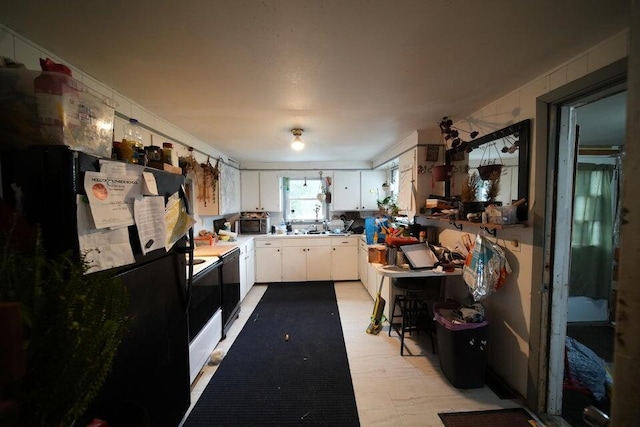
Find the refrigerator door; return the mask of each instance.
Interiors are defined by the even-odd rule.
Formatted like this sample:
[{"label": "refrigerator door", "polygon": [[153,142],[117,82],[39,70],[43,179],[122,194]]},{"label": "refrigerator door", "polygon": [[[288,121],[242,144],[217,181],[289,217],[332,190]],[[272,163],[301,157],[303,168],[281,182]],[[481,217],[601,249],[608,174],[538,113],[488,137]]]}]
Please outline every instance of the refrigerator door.
[{"label": "refrigerator door", "polygon": [[[189,405],[190,395],[187,316],[186,312],[190,292],[185,273],[186,238],[181,239],[169,252],[161,249],[142,255],[135,225],[128,228],[136,263],[108,270],[120,279],[128,292],[130,300],[130,330],[118,349],[112,370],[99,396],[87,413],[86,425],[94,417],[108,420],[110,425],[122,426],[157,425],[178,425]],[[50,257],[69,251],[79,256],[76,214],[76,196],[84,193],[84,171],[99,171],[99,158],[71,150],[63,146],[38,146],[23,150],[1,151],[3,193],[10,194],[10,185],[15,184],[21,188],[22,197],[9,200],[13,206],[22,205],[25,216],[31,221],[40,225],[43,244]],[[179,191],[184,181],[184,176],[146,168],[155,175],[160,196],[168,196]]]},{"label": "refrigerator door", "polygon": [[[71,249],[75,254],[79,254],[77,234],[76,207],[76,194],[85,194],[83,181],[85,171],[98,172],[100,167],[99,158],[82,152],[73,151],[64,146],[36,146],[23,150],[17,150],[12,153],[2,153],[3,163],[15,163],[11,177],[3,175],[3,186],[5,190],[14,180],[22,187],[23,210],[29,220],[41,225],[44,247],[50,255],[56,255]],[[167,197],[179,191],[185,180],[184,176],[144,167],[145,171],[153,173],[157,184],[159,195]],[[137,263],[149,262],[166,254],[165,250],[156,250],[143,256],[135,226],[130,226],[129,231],[132,248]],[[185,248],[185,238],[176,244],[174,248]]]},{"label": "refrigerator door", "polygon": [[131,322],[129,331],[118,350],[111,373],[99,396],[86,414],[87,423],[96,417],[108,421],[110,425],[122,426],[163,425],[177,426],[190,405],[190,392],[187,324],[180,289],[185,286],[185,255],[171,254],[117,276],[127,288],[130,300],[130,310]]}]

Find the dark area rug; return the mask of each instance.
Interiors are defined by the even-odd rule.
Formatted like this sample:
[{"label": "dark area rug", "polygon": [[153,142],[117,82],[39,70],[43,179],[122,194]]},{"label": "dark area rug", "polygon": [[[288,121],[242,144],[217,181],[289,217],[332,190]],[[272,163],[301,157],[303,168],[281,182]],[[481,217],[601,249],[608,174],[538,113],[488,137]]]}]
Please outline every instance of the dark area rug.
[{"label": "dark area rug", "polygon": [[525,410],[521,408],[514,408],[512,409],[505,409],[481,411],[446,413],[440,413],[438,414],[443,423],[447,427],[530,427],[539,425],[531,415]]},{"label": "dark area rug", "polygon": [[184,427],[215,426],[290,426],[297,425],[360,426],[333,283],[329,282],[308,282],[304,283],[279,283],[270,285],[184,423]]}]

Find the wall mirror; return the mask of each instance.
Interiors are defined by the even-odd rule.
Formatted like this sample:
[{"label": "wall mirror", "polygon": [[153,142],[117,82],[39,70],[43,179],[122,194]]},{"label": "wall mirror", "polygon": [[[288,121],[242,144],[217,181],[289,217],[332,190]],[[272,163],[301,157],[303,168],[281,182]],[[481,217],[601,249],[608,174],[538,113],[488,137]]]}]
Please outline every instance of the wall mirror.
[{"label": "wall mirror", "polygon": [[[477,195],[477,201],[488,201],[486,192],[490,182],[489,177],[491,172],[498,170],[500,178],[500,190],[495,198],[496,201],[506,205],[523,198],[528,198],[529,184],[530,120],[528,119],[498,130],[469,142],[468,146],[472,151],[466,152],[452,148],[446,151],[446,164],[456,164],[460,170],[466,170],[468,174],[478,173],[480,177],[480,183]],[[456,188],[451,189],[451,181],[446,181],[445,186],[445,197],[457,196],[460,190],[460,184],[456,183]],[[528,209],[526,202],[518,207],[517,216],[519,221],[526,221]],[[461,162],[456,158],[464,156],[465,166],[461,167]]]}]

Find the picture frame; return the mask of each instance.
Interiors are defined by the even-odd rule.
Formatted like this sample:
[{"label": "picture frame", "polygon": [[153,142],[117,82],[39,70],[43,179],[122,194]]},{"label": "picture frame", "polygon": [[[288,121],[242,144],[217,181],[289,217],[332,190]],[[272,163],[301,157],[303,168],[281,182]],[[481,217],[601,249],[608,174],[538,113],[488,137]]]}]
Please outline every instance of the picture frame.
[{"label": "picture frame", "polygon": [[431,162],[436,162],[438,161],[441,145],[437,144],[427,144],[426,157],[426,161]]}]

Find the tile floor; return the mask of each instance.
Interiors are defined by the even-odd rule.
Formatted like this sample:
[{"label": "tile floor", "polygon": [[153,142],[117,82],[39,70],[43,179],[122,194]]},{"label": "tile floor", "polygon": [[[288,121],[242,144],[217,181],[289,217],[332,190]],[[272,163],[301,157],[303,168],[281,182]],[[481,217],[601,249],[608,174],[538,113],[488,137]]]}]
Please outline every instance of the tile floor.
[{"label": "tile floor", "polygon": [[[437,414],[442,412],[466,411],[515,407],[521,406],[517,400],[500,400],[487,386],[481,389],[459,390],[450,385],[440,370],[437,354],[432,355],[430,341],[424,334],[410,339],[405,338],[411,355],[400,356],[400,340],[394,333],[389,338],[387,327],[377,335],[370,335],[365,333],[373,307],[373,301],[360,282],[337,282],[335,286],[337,298],[361,426],[365,427],[372,426],[444,426]],[[255,285],[243,301],[239,318],[233,324],[225,340],[220,342],[216,349],[228,350],[265,291],[267,285]],[[216,366],[205,366],[201,375],[192,388],[191,398],[192,408],[216,370]]]}]

